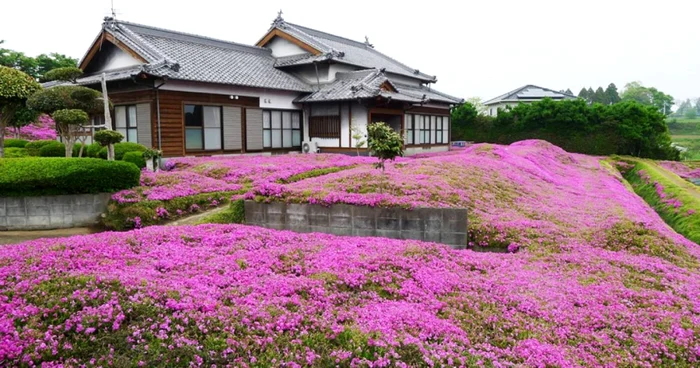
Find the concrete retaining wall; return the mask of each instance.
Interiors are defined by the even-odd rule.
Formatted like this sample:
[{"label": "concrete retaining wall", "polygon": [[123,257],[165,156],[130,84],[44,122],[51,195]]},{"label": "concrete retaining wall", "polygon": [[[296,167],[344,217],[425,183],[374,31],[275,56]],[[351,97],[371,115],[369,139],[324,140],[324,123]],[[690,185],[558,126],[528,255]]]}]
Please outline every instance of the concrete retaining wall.
[{"label": "concrete retaining wall", "polygon": [[106,193],[98,194],[65,195],[55,196],[25,197],[0,197],[0,231],[42,230],[88,226],[96,224],[101,216],[106,210],[111,194]]},{"label": "concrete retaining wall", "polygon": [[467,210],[446,208],[418,208],[411,211],[397,208],[377,208],[339,204],[328,207],[310,204],[262,203],[245,201],[245,216],[247,224],[282,230],[290,230],[303,233],[318,232],[340,235],[365,236],[375,236],[400,239],[414,239],[447,244],[458,249],[467,248]]}]

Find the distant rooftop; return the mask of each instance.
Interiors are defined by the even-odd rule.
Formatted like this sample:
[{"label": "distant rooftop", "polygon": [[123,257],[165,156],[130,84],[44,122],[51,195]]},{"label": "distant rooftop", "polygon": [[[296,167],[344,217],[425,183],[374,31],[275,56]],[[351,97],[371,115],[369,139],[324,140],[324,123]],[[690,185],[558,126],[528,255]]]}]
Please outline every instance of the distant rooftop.
[{"label": "distant rooftop", "polygon": [[546,88],[533,85],[527,85],[492,99],[484,102],[484,105],[490,105],[503,102],[523,102],[540,100],[546,98],[550,98],[554,100],[575,99],[576,96],[563,92],[561,92]]}]

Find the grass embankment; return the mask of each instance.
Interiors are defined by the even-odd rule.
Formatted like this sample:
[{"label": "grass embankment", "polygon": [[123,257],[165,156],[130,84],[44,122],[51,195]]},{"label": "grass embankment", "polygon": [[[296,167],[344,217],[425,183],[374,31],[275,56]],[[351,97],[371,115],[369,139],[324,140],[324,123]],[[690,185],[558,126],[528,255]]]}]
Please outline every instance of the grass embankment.
[{"label": "grass embankment", "polygon": [[646,160],[623,159],[629,166],[622,169],[624,177],[632,186],[635,192],[640,196],[675,230],[693,242],[700,244],[700,191],[693,185],[685,181],[676,175],[660,167],[654,163]]},{"label": "grass embankment", "polygon": [[679,146],[688,150],[683,152],[682,157],[685,160],[700,160],[700,119],[671,118],[668,122],[669,130],[672,136],[672,141]]}]

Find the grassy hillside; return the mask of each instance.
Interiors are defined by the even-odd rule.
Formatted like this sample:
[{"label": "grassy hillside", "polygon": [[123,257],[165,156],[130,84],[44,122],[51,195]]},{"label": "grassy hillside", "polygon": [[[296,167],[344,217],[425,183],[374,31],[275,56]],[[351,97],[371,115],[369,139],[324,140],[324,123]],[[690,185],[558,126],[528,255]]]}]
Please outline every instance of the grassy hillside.
[{"label": "grassy hillside", "polygon": [[675,118],[669,118],[668,123],[669,129],[671,133],[673,142],[682,147],[689,150],[683,154],[683,159],[688,160],[700,160],[700,118],[695,119]]}]

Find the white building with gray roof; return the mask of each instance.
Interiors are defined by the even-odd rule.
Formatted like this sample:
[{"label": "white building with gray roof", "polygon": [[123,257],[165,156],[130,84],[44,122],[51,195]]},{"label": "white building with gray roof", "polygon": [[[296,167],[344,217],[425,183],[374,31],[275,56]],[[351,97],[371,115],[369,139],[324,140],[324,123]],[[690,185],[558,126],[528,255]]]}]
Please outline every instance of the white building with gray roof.
[{"label": "white building with gray roof", "polygon": [[513,107],[521,103],[529,103],[537,101],[540,101],[545,98],[549,98],[556,101],[568,99],[576,99],[577,97],[567,93],[533,85],[527,85],[514,90],[489,100],[483,103],[486,108],[486,113],[490,116],[497,116],[499,111],[500,110],[504,110],[509,107]]}]

